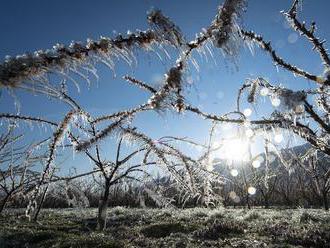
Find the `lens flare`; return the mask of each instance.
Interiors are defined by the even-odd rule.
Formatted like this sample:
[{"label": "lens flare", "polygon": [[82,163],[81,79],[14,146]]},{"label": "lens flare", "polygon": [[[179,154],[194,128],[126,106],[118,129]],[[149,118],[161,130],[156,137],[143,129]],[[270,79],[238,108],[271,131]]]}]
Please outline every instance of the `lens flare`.
[{"label": "lens flare", "polygon": [[257,194],[256,193],[256,188],[252,186],[251,185],[248,189],[248,193],[251,195]]}]

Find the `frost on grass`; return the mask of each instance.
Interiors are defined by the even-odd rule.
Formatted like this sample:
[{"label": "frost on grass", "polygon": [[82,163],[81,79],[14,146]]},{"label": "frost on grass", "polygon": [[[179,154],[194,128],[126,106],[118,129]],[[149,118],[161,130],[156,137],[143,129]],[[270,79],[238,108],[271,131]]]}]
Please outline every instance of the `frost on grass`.
[{"label": "frost on grass", "polygon": [[[292,223],[299,225],[297,230],[279,215],[273,216],[261,211],[253,212],[246,210],[226,210],[220,209],[216,212],[198,209],[176,214],[176,206],[184,207],[191,206],[219,207],[222,201],[221,190],[224,181],[236,184],[230,190],[228,202],[239,206],[255,204],[268,206],[270,198],[283,203],[279,196],[269,196],[279,189],[275,184],[273,192],[269,191],[271,178],[287,181],[279,190],[291,185],[283,172],[278,178],[275,173],[269,171],[271,162],[268,156],[268,145],[272,140],[279,144],[286,139],[280,130],[287,129],[309,142],[313,147],[313,155],[297,156],[287,162],[279,151],[274,151],[286,168],[293,169],[286,164],[298,163],[305,171],[302,175],[308,177],[312,185],[316,184],[316,190],[308,191],[319,194],[311,200],[323,197],[324,207],[327,208],[329,172],[325,171],[321,178],[325,183],[320,185],[320,177],[315,176],[318,166],[318,151],[330,155],[329,140],[329,129],[328,79],[327,54],[313,32],[309,30],[296,19],[296,0],[288,15],[294,27],[312,42],[326,65],[324,76],[315,76],[284,61],[262,37],[252,32],[244,32],[239,25],[241,15],[247,1],[241,0],[226,0],[220,8],[213,22],[190,42],[186,42],[179,28],[167,17],[157,10],[150,12],[148,19],[154,29],[143,32],[128,33],[126,37],[120,36],[114,39],[102,37],[97,41],[88,40],[85,44],[75,42],[68,46],[58,45],[49,50],[7,59],[0,67],[0,86],[10,90],[23,89],[65,99],[72,109],[59,123],[19,115],[1,114],[0,118],[16,121],[33,121],[50,125],[57,128],[50,139],[50,143],[41,175],[33,184],[27,184],[29,201],[26,214],[30,217],[32,212],[36,211],[35,219],[41,208],[54,176],[57,147],[69,140],[68,145],[89,157],[98,169],[96,176],[103,174],[105,180],[114,175],[123,172],[113,183],[127,185],[127,180],[137,180],[145,190],[138,189],[139,201],[142,194],[159,207],[172,208],[159,213],[159,210],[137,211],[126,209],[115,209],[108,219],[109,229],[114,237],[131,240],[144,236],[151,239],[158,238],[164,243],[180,238],[184,245],[203,240],[208,244],[222,245],[227,242],[239,245],[254,237],[250,234],[271,235],[274,230],[283,227],[273,238],[285,242],[296,244],[322,246],[327,243],[326,229],[317,232],[307,226],[322,221],[311,214],[285,212]],[[197,108],[186,103],[185,90],[188,82],[185,77],[190,62],[198,69],[198,65],[192,55],[194,49],[204,54],[211,42],[227,56],[237,56],[243,37],[258,45],[269,54],[275,63],[288,71],[317,83],[317,89],[301,90],[293,90],[271,84],[263,78],[248,79],[239,91],[236,110],[222,115],[203,112]],[[221,122],[234,123],[242,127],[244,137],[253,143],[253,138],[260,133],[265,142],[265,164],[251,162],[253,158],[246,158],[253,167],[250,173],[246,174],[231,168],[230,180],[219,175],[211,162],[212,142],[212,131],[207,145],[199,145],[206,150],[200,157],[189,157],[172,144],[180,138],[154,139],[131,125],[137,113],[153,110],[159,112],[174,108],[178,113],[189,112],[213,121],[214,126]],[[89,82],[89,73],[97,77],[95,63],[104,63],[113,71],[117,58],[123,60],[130,64],[134,63],[134,49],[139,48],[149,50],[162,44],[171,45],[180,52],[174,65],[169,67],[159,88],[154,88],[149,84],[130,77],[125,77],[129,82],[150,94],[147,101],[137,107],[92,119],[67,93],[67,82],[72,81],[79,89],[79,83],[74,79],[78,76]],[[110,136],[115,137],[142,148],[135,152],[145,152],[141,165],[134,166],[125,174],[120,166],[118,149],[116,162],[106,161],[100,154],[100,141]],[[248,108],[241,112],[240,98],[247,88],[247,104],[256,104],[262,99],[269,99],[275,110],[268,118],[263,117],[258,120],[251,120],[252,109]],[[159,169],[163,169],[166,180],[162,185],[149,189],[152,179],[144,168],[150,159]],[[58,88],[47,81],[47,77],[52,72],[62,79]],[[79,196],[69,197],[70,188],[67,186],[65,197],[69,204],[77,204]],[[101,180],[93,180],[101,185],[97,189],[106,195],[111,184],[103,185]],[[140,240],[139,246],[144,242],[153,247],[159,244],[158,240]],[[318,109],[308,102],[313,95],[317,102]],[[258,223],[265,231],[257,229],[251,224]],[[106,207],[100,212],[106,222]],[[100,200],[107,207],[108,198]],[[80,134],[73,133],[72,127],[77,128]],[[295,193],[295,188],[289,198],[296,198]],[[304,182],[299,184],[299,188],[306,188]],[[143,173],[148,175],[142,179],[138,176]],[[131,227],[133,239],[127,232]],[[82,122],[75,120],[83,115]],[[103,123],[103,129],[96,125]],[[261,244],[257,241],[250,246]],[[275,223],[270,226],[267,220]],[[90,225],[86,224],[87,228],[94,228]],[[184,240],[181,234],[187,234]],[[241,235],[243,241],[237,240]],[[96,235],[99,239],[105,236]],[[295,204],[300,205],[300,199]],[[289,178],[293,172],[289,171]],[[186,222],[193,220],[193,224]],[[286,192],[276,193],[282,195]],[[262,172],[264,177],[260,179]],[[153,233],[156,229],[158,234]]]},{"label": "frost on grass", "polygon": [[[56,210],[45,210],[39,223],[27,223],[17,219],[18,209],[10,213],[7,218],[0,218],[1,225],[0,232],[5,247],[10,247],[14,244],[24,246],[52,246],[117,247],[208,247],[262,247],[285,246],[320,247],[327,247],[330,240],[328,222],[330,213],[313,210],[278,210],[272,209],[268,210],[260,209],[256,210],[238,209],[217,209],[213,210],[207,209],[183,209],[170,212],[164,209],[140,209],[117,207],[109,210],[109,224],[106,232],[95,232],[92,228],[92,222],[96,209],[84,209],[79,215],[74,209]],[[293,215],[302,216],[310,215],[318,218],[309,221],[296,222],[296,218],[289,218]],[[197,217],[196,212],[207,211],[210,218]],[[252,216],[257,210],[261,218],[239,218],[243,216]],[[221,212],[224,217],[214,219]],[[39,228],[42,223],[42,230]]]}]

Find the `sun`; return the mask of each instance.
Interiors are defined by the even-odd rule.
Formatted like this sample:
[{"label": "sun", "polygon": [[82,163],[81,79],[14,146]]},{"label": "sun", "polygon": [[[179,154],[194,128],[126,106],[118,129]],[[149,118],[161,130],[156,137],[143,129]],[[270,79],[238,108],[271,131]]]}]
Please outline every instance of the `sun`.
[{"label": "sun", "polygon": [[249,159],[249,155],[248,157],[249,151],[249,141],[246,139],[235,138],[237,139],[232,139],[224,140],[222,148],[219,151],[221,158],[225,159],[229,161],[248,161]]}]

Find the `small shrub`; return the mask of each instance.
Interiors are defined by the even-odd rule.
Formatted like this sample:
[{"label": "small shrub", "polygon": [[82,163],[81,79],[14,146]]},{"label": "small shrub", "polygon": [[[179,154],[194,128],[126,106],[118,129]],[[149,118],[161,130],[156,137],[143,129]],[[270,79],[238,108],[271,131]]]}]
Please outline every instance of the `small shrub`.
[{"label": "small shrub", "polygon": [[315,222],[319,221],[319,219],[311,214],[307,213],[308,212],[303,212],[300,217],[300,223],[308,223],[312,221]]},{"label": "small shrub", "polygon": [[248,214],[244,219],[246,221],[251,221],[256,220],[261,218],[261,215],[259,213],[255,212],[252,212]]},{"label": "small shrub", "polygon": [[329,228],[320,228],[315,226],[311,226],[307,228],[303,226],[291,226],[287,223],[284,222],[273,225],[263,226],[261,233],[265,235],[269,236],[277,243],[286,243],[297,246],[310,247],[329,247],[330,241],[330,232]]},{"label": "small shrub", "polygon": [[[225,213],[221,211],[218,211],[214,213],[209,217],[210,222],[211,221],[213,221],[218,219],[222,219],[226,217]],[[227,216],[228,218],[228,215]]]},{"label": "small shrub", "polygon": [[193,213],[193,215],[194,217],[201,218],[207,217],[208,215],[205,211],[199,210]]},{"label": "small shrub", "polygon": [[168,236],[172,233],[180,233],[178,232],[184,233],[189,232],[189,228],[188,228],[180,223],[161,223],[163,224],[158,224],[150,225],[142,229],[141,232],[142,232],[144,236],[148,237],[159,238]]},{"label": "small shrub", "polygon": [[111,213],[115,215],[119,215],[127,213],[128,211],[126,208],[119,206],[117,207],[116,207],[112,209]]},{"label": "small shrub", "polygon": [[287,233],[291,230],[289,226],[289,223],[285,222],[282,221],[282,222],[274,224],[270,223],[265,223],[265,224],[258,227],[258,232],[263,235],[274,237],[276,238],[284,236]]},{"label": "small shrub", "polygon": [[92,233],[89,235],[76,235],[68,237],[66,237],[59,242],[56,247],[69,248],[74,248],[72,247],[81,248],[101,248],[105,247],[110,248],[119,248],[123,247],[123,243],[119,241],[112,240],[99,234]]},{"label": "small shrub", "polygon": [[194,236],[200,239],[211,240],[217,240],[217,239],[226,237],[236,234],[244,234],[246,226],[244,223],[236,221],[228,221],[230,220],[225,221],[219,220],[215,220],[213,224],[210,225],[204,229],[196,231],[194,234]]},{"label": "small shrub", "polygon": [[161,219],[168,218],[172,217],[172,213],[168,211],[163,211],[159,213],[156,217]]}]

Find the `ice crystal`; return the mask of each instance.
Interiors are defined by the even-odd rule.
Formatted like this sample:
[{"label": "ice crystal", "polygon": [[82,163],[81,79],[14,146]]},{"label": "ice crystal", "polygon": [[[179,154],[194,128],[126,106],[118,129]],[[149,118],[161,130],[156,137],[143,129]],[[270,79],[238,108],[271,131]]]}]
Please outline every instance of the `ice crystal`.
[{"label": "ice crystal", "polygon": [[178,47],[182,46],[184,43],[184,39],[182,34],[180,28],[175,25],[168,17],[164,16],[160,10],[152,10],[148,15],[148,21],[152,24],[165,40],[167,40],[172,44]]},{"label": "ice crystal", "polygon": [[240,47],[241,41],[240,29],[238,24],[241,14],[244,9],[246,4],[246,0],[226,0],[223,5],[219,7],[218,13],[215,19],[212,24],[212,29],[211,33],[212,33],[213,42],[214,46],[222,49],[226,55],[232,56],[236,55]]}]

